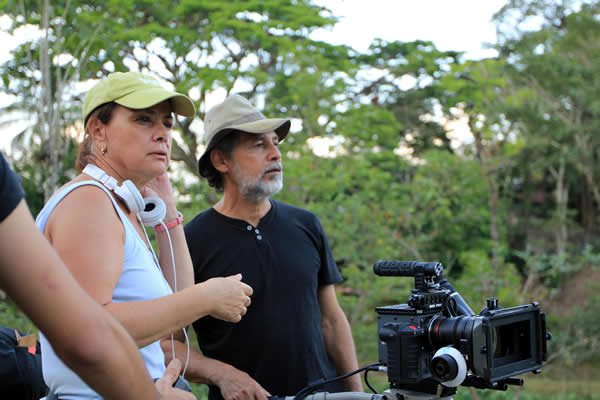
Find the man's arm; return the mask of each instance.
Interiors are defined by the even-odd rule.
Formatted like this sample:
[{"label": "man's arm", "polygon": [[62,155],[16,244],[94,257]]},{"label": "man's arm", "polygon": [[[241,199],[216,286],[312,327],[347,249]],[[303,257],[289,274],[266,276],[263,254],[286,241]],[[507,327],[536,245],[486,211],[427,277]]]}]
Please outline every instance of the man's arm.
[{"label": "man's arm", "polygon": [[[185,378],[192,382],[215,385],[219,387],[221,394],[225,400],[266,400],[271,394],[246,373],[228,364],[211,358],[206,357],[201,353],[190,347],[190,357],[188,366],[186,371]],[[185,362],[187,349],[185,344],[181,341],[181,337],[178,339],[173,340],[175,351],[175,355],[180,361]],[[166,338],[161,341],[161,345],[167,362],[172,356],[172,342],[170,338]]]},{"label": "man's arm", "polygon": [[[337,300],[334,284],[330,284],[319,287],[318,296],[322,317],[322,326],[325,343],[328,353],[334,363],[339,374],[345,374],[358,369],[355,346],[350,327],[347,319]],[[360,378],[360,374],[355,374],[348,378],[344,382],[345,386],[348,391],[359,392],[363,391],[362,383]]]},{"label": "man's arm", "polygon": [[170,388],[173,381],[172,369],[159,384],[162,398],[147,373],[140,354],[132,339],[121,325],[79,286],[57,254],[35,225],[25,202],[22,199],[14,211],[0,223],[0,284],[8,294],[45,334],[62,360],[93,388],[106,399],[195,399],[191,394]]}]

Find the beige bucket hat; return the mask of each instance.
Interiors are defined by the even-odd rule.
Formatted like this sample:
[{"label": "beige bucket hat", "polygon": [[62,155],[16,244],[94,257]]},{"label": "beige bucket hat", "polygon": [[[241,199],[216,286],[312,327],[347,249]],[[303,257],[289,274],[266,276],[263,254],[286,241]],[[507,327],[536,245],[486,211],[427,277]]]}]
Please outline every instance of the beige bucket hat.
[{"label": "beige bucket hat", "polygon": [[234,131],[241,131],[250,133],[259,134],[275,131],[281,142],[288,134],[290,129],[291,123],[290,119],[271,118],[267,118],[260,112],[254,108],[248,100],[239,95],[231,95],[222,102],[209,110],[206,115],[204,122],[204,133],[203,137],[206,147],[198,162],[198,167],[200,172],[210,167],[210,161],[209,154],[216,144],[226,136]]}]

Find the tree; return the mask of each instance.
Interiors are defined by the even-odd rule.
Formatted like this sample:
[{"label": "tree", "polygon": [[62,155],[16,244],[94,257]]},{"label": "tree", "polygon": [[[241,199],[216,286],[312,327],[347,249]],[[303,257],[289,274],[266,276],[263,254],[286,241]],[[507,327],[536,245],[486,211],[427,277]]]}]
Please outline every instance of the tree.
[{"label": "tree", "polygon": [[[240,92],[255,102],[262,100],[273,86],[271,76],[308,69],[308,60],[319,59],[318,67],[325,71],[334,71],[334,62],[328,63],[327,58],[336,59],[336,68],[344,58],[345,48],[312,41],[308,36],[313,29],[331,24],[336,21],[327,10],[313,5],[308,1],[239,1],[225,3],[220,1],[182,2],[174,7],[170,2],[111,1],[91,4],[70,0],[46,3],[40,8],[36,1],[22,1],[18,4],[12,1],[4,1],[0,3],[14,22],[12,31],[25,24],[34,24],[45,30],[45,39],[24,44],[15,51],[13,60],[3,66],[4,90],[18,97],[11,109],[36,111],[41,91],[45,88],[45,102],[54,106],[53,123],[61,122],[62,133],[76,121],[79,107],[71,87],[66,83],[104,76],[114,70],[136,69],[159,77],[179,91],[189,94],[195,102],[200,120],[205,115],[207,95],[223,87],[226,93]],[[196,128],[192,128],[195,119],[179,119],[178,124],[180,134],[175,136],[172,159],[183,162],[189,171],[196,171],[197,150],[201,147]],[[45,159],[59,160],[61,145],[47,146],[47,142],[55,142],[60,135],[52,135],[40,129],[40,124],[33,124],[30,130],[42,142],[36,151],[41,154],[40,161],[47,165],[50,174],[55,174],[57,163],[49,164]],[[212,191],[204,189],[204,194],[213,200]],[[325,86],[323,81],[316,80],[315,87]],[[44,15],[48,16],[48,24],[43,26]]]},{"label": "tree", "polygon": [[[102,24],[93,31],[86,22],[93,16],[80,2],[67,1],[52,5],[46,0],[40,3],[22,0],[18,2],[6,1],[2,2],[2,9],[12,12],[15,17],[10,31],[14,32],[19,28],[32,23],[38,26],[40,35],[38,41],[23,43],[14,53],[14,57],[2,67],[3,91],[16,99],[14,103],[7,107],[7,111],[23,113],[23,118],[34,120],[24,132],[19,132],[14,143],[18,151],[31,154],[33,159],[45,166],[45,170],[37,170],[31,178],[38,182],[46,199],[50,197],[61,183],[60,178],[64,173],[62,162],[67,153],[69,139],[65,138],[67,129],[74,123],[73,104],[73,87],[80,78],[81,68],[88,63],[90,49]],[[79,22],[71,24],[70,19]],[[77,18],[73,18],[73,13],[77,13]]]},{"label": "tree", "polygon": [[432,42],[418,40],[413,42],[388,42],[376,39],[371,45],[367,53],[356,57],[362,66],[363,70],[368,69],[373,78],[359,80],[360,95],[368,98],[372,104],[379,106],[393,113],[397,120],[402,124],[397,134],[397,141],[412,149],[417,156],[429,149],[440,148],[451,151],[450,142],[446,135],[446,131],[434,117],[439,113],[437,109],[438,83],[448,72],[452,64],[459,62],[460,53],[453,51],[438,51]]},{"label": "tree", "polygon": [[[502,232],[502,201],[501,196],[512,161],[508,155],[511,139],[512,123],[506,119],[501,104],[504,100],[506,81],[504,74],[506,66],[503,61],[488,59],[479,61],[469,61],[453,67],[452,74],[444,77],[440,85],[444,90],[441,101],[448,118],[466,118],[474,143],[474,154],[488,187],[487,193],[489,212],[489,234],[493,245],[491,251],[491,264],[494,275],[499,278],[504,267],[505,247],[505,239]],[[495,294],[499,288],[495,284],[490,294]]]},{"label": "tree", "polygon": [[[554,289],[563,287],[564,293],[570,291],[573,277],[583,278],[593,271],[598,251],[598,232],[595,228],[600,199],[598,191],[600,140],[597,134],[599,105],[597,98],[598,87],[597,83],[599,48],[597,44],[600,33],[598,19],[600,8],[596,1],[567,2],[530,1],[510,1],[496,16],[500,24],[516,27],[502,34],[499,49],[501,56],[512,63],[508,73],[513,83],[513,101],[506,104],[507,118],[513,121],[516,132],[526,144],[516,161],[522,172],[522,186],[529,186],[524,201],[537,203],[543,209],[532,212],[539,221],[534,232],[525,236],[526,246],[520,257],[526,261],[532,276],[540,275],[546,285]],[[598,341],[597,333],[586,328],[572,328],[569,316],[556,315],[551,322],[560,329],[555,334],[556,340],[551,343],[551,352],[563,358],[562,362],[568,362],[572,353],[579,361],[596,348]],[[537,30],[523,31],[518,24],[534,15],[543,16]],[[597,312],[597,305],[590,296],[578,304],[591,312]],[[580,327],[590,327],[589,314],[584,312],[578,315]],[[548,200],[542,200],[547,191],[552,193]],[[554,241],[543,240],[553,235]]]}]

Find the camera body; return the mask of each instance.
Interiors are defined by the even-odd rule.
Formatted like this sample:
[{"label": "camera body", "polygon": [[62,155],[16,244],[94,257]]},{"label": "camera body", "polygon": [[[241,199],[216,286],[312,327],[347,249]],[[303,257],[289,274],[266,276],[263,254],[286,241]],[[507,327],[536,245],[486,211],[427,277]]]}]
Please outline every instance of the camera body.
[{"label": "camera body", "polygon": [[375,274],[383,276],[414,276],[415,287],[408,299],[408,303],[376,308],[378,323],[379,347],[379,360],[387,366],[388,380],[392,389],[401,389],[424,393],[449,395],[455,393],[457,385],[503,390],[510,384],[522,385],[522,380],[511,377],[530,371],[539,372],[547,356],[547,341],[551,337],[546,331],[546,320],[537,303],[533,303],[509,308],[500,308],[495,299],[488,299],[487,307],[476,316],[460,295],[442,276],[443,265],[436,263],[425,263],[413,261],[381,261],[374,264]]}]

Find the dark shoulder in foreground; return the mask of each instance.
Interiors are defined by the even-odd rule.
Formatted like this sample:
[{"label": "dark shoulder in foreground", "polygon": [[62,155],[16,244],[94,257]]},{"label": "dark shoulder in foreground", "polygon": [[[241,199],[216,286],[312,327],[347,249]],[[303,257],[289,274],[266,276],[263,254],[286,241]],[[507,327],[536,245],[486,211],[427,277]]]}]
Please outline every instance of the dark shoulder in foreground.
[{"label": "dark shoulder in foreground", "polygon": [[2,152],[0,152],[0,222],[1,222],[12,213],[24,196],[24,192],[20,182],[20,178],[13,171],[10,167]]}]

